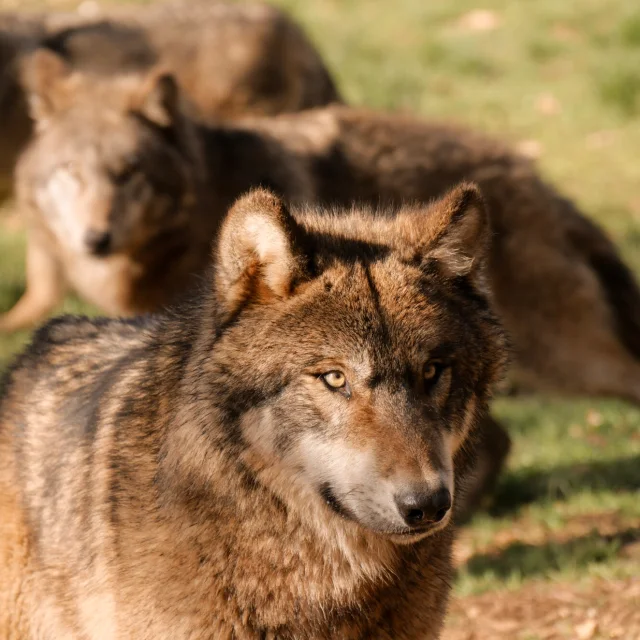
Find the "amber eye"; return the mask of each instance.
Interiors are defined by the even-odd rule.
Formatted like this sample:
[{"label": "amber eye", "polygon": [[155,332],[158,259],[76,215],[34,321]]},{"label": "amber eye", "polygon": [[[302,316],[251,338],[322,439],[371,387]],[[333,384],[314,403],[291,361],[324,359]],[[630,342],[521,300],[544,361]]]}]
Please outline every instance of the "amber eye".
[{"label": "amber eye", "polygon": [[140,170],[140,162],[138,156],[132,156],[127,159],[120,171],[114,174],[113,178],[115,183],[121,185],[130,181]]},{"label": "amber eye", "polygon": [[344,373],[337,370],[333,370],[319,376],[319,377],[330,391],[338,393],[347,399],[347,400],[351,398],[351,389]]},{"label": "amber eye", "polygon": [[323,374],[322,377],[324,381],[330,388],[338,390],[339,389],[343,389],[347,383],[345,375],[339,371],[330,371],[330,372]]},{"label": "amber eye", "polygon": [[427,390],[437,383],[444,369],[444,366],[442,362],[435,360],[427,361],[423,368],[423,379],[426,391]]}]

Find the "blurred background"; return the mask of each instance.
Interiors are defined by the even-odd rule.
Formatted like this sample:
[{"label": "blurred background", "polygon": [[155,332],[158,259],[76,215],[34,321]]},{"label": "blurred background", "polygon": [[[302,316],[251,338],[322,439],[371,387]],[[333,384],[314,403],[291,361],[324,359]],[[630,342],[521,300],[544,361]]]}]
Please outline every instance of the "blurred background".
[{"label": "blurred background", "polygon": [[[635,0],[488,0],[479,5],[472,0],[272,0],[302,24],[326,60],[348,102],[382,109],[411,111],[430,119],[454,120],[497,135],[537,161],[544,176],[599,222],[617,243],[626,261],[640,274],[640,46],[640,4]],[[497,411],[516,441],[509,466],[487,515],[479,515],[463,529],[457,549],[459,571],[447,636],[451,640],[495,638],[540,639],[640,638],[640,412],[622,403],[565,400],[537,397],[498,399]],[[0,308],[7,309],[18,297],[24,285],[24,240],[21,222],[8,203],[0,212]],[[0,0],[1,11],[77,10],[90,17],[111,3],[28,0]],[[0,368],[29,337],[24,333],[0,338]],[[92,312],[77,300],[69,298],[62,310]]]}]

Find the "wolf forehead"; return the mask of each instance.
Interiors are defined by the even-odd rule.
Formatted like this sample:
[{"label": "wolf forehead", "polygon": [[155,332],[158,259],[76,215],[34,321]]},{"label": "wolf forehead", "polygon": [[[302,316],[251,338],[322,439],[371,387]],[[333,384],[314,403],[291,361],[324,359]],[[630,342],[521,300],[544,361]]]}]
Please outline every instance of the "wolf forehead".
[{"label": "wolf forehead", "polygon": [[321,299],[316,310],[334,323],[336,329],[354,327],[354,321],[360,321],[358,327],[370,331],[381,328],[384,321],[395,318],[394,333],[403,326],[414,324],[416,329],[425,327],[420,321],[426,315],[436,315],[436,309],[441,307],[438,291],[442,283],[422,268],[416,247],[402,237],[393,221],[393,214],[386,212],[373,212],[365,210],[351,213],[348,217],[329,216],[322,220],[305,213],[297,218],[305,232],[306,251],[303,275],[297,292],[301,294],[300,304],[312,311],[313,307],[304,294],[305,288],[315,284],[311,299]]},{"label": "wolf forehead", "polygon": [[[480,354],[494,338],[499,341],[499,331],[487,297],[464,275],[444,271],[429,263],[440,224],[433,224],[440,214],[439,207],[405,206],[394,209],[374,209],[354,206],[350,211],[333,212],[309,207],[289,210],[300,236],[296,242],[299,246],[297,278],[292,284],[292,295],[285,295],[281,306],[255,308],[256,314],[266,314],[255,333],[252,343],[282,347],[287,341],[290,345],[288,354],[297,359],[299,352],[314,346],[314,355],[330,357],[342,353],[351,360],[355,355],[363,364],[374,351],[376,360],[387,357],[388,363],[444,356],[458,350]],[[262,234],[261,244],[269,245],[267,234]],[[246,198],[263,199],[265,195],[255,194]]]},{"label": "wolf forehead", "polygon": [[325,360],[328,368],[347,366],[367,377],[379,373],[405,375],[408,367],[418,368],[429,358],[449,359],[455,354],[479,349],[483,346],[473,339],[473,329],[469,327],[470,321],[459,316],[422,277],[418,269],[397,259],[391,251],[384,257],[360,258],[351,254],[349,262],[342,262],[326,253],[318,257],[318,262],[327,262],[326,267],[301,293],[286,304],[280,313],[276,312],[272,322],[264,323],[266,341],[258,332],[255,339],[263,347],[270,343],[277,350],[284,348],[294,362],[311,364],[313,360]]},{"label": "wolf forehead", "polygon": [[[368,302],[375,301],[382,308],[383,297],[397,309],[404,305],[416,313],[426,310],[425,301],[434,304],[443,298],[438,293],[446,290],[451,293],[457,290],[455,279],[450,278],[441,270],[431,267],[429,248],[435,235],[430,228],[430,212],[428,208],[407,206],[379,209],[354,206],[349,212],[319,211],[308,207],[291,210],[292,215],[304,233],[303,247],[305,272],[309,280],[322,280],[327,292],[342,284],[341,293],[362,300],[361,293],[366,290]],[[468,289],[457,291],[462,295],[471,293]]]}]

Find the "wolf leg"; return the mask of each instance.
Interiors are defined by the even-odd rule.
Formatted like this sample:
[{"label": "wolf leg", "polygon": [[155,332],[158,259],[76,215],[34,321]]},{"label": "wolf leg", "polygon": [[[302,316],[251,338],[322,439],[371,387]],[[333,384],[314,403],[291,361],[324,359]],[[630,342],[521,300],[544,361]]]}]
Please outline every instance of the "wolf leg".
[{"label": "wolf leg", "polygon": [[475,462],[469,475],[460,493],[456,508],[456,522],[465,523],[491,494],[504,467],[511,448],[511,439],[506,430],[494,419],[488,414],[479,425]]},{"label": "wolf leg", "polygon": [[33,234],[29,235],[27,247],[26,271],[27,283],[26,291],[14,306],[7,312],[0,316],[0,331],[9,332],[29,327],[41,320],[61,301],[66,287],[61,267],[58,261],[50,252],[43,241]]}]

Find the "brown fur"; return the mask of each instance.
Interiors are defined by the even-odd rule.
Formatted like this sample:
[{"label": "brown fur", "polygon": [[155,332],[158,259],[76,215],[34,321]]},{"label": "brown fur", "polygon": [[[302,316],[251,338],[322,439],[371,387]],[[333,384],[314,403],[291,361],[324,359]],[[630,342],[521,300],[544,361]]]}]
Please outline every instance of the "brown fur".
[{"label": "brown fur", "polygon": [[58,53],[73,67],[88,72],[111,75],[133,70],[142,71],[158,63],[175,74],[196,115],[205,119],[253,114],[273,114],[303,109],[339,101],[337,90],[321,58],[302,30],[279,9],[262,4],[228,4],[221,2],[187,2],[116,11],[100,20],[88,20],[76,14],[17,16],[0,13],[0,187],[6,195],[16,158],[30,137],[32,128],[22,89],[20,69],[22,62],[33,48],[42,46]]},{"label": "brown fur", "polygon": [[[518,385],[574,393],[616,396],[640,402],[640,373],[637,338],[640,321],[640,294],[633,278],[601,231],[539,178],[532,164],[496,142],[468,131],[403,117],[338,106],[295,114],[207,126],[197,125],[183,116],[167,78],[149,80],[141,96],[137,81],[101,82],[61,74],[62,107],[52,107],[51,121],[23,158],[18,177],[18,189],[31,221],[30,247],[34,245],[34,275],[28,278],[26,313],[5,316],[4,327],[15,326],[20,318],[33,322],[56,300],[61,290],[47,285],[47,273],[57,272],[56,283],[68,278],[79,292],[112,313],[133,313],[158,306],[189,286],[192,271],[201,272],[207,263],[207,246],[232,200],[253,186],[266,185],[293,202],[320,202],[325,204],[427,202],[464,178],[478,182],[488,202],[493,228],[490,263],[497,305],[512,338],[515,358],[511,376]],[[69,227],[84,232],[94,227],[124,234],[107,258],[91,257],[64,234],[51,233],[52,210],[39,208],[36,195],[56,169],[68,166],[92,197],[64,210],[70,218]],[[177,211],[163,217],[135,213],[142,199],[149,198],[149,210],[163,202],[155,184],[170,169]],[[149,126],[150,115],[139,117],[145,94],[164,100],[154,89],[160,82],[166,91],[164,126]],[[134,158],[135,180],[146,186],[134,203],[127,180],[114,180]],[[178,258],[171,253],[177,244],[185,251]],[[47,263],[46,273],[36,263]],[[184,198],[184,211],[177,205]]]},{"label": "brown fur", "polygon": [[34,46],[43,35],[44,31],[39,21],[22,18],[17,16],[0,14],[0,200],[5,199],[12,191],[13,171],[16,160],[30,135],[31,125],[26,99],[19,82],[19,62],[22,53]]},{"label": "brown fur", "polygon": [[[504,362],[504,337],[491,309],[485,267],[490,223],[477,189],[465,185],[429,207],[405,208],[396,213],[293,211],[264,190],[245,196],[233,207],[216,243],[213,273],[192,301],[166,315],[129,321],[59,318],[36,334],[33,344],[12,367],[0,408],[0,499],[5,500],[0,553],[0,610],[6,612],[0,636],[18,640],[33,638],[223,639],[228,638],[431,640],[439,637],[451,580],[451,527],[447,515],[437,524],[399,525],[396,502],[406,489],[430,493],[445,485],[456,495],[467,468],[465,446]],[[343,370],[346,380],[339,391],[323,381],[327,371]]]}]

